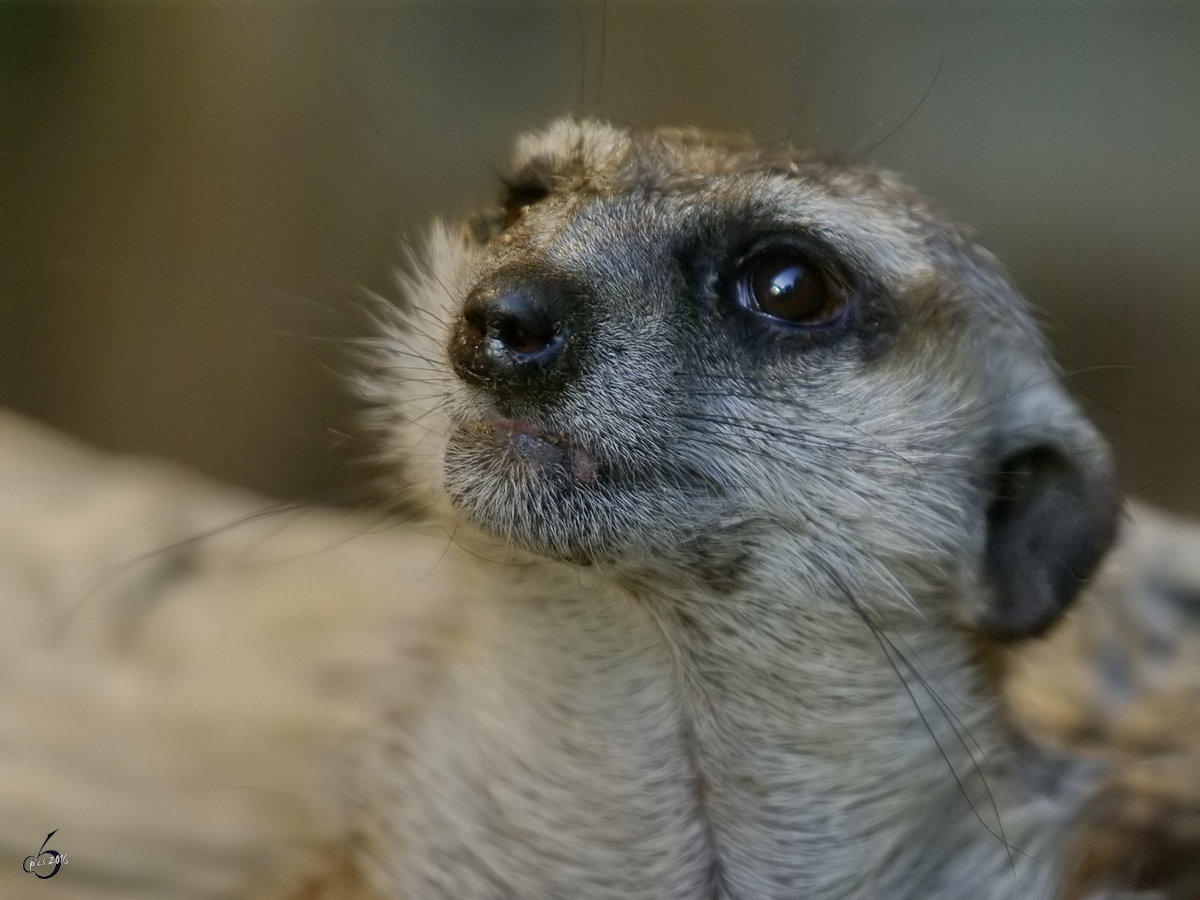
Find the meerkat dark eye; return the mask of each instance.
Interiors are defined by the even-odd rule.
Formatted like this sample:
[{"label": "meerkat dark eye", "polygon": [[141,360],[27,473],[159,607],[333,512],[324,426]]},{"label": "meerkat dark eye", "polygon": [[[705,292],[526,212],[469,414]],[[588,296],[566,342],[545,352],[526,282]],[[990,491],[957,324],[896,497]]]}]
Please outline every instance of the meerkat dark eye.
[{"label": "meerkat dark eye", "polygon": [[753,259],[743,270],[737,282],[737,301],[744,308],[778,321],[811,327],[831,324],[842,317],[847,304],[845,288],[832,276],[794,250],[779,250]]},{"label": "meerkat dark eye", "polygon": [[550,175],[538,169],[531,168],[502,179],[502,191],[498,201],[468,220],[476,240],[484,243],[499,236],[516,224],[529,207],[547,198],[552,192],[553,187]]},{"label": "meerkat dark eye", "polygon": [[505,183],[501,202],[503,213],[500,224],[502,229],[507,229],[519,220],[527,208],[545,199],[551,192],[551,185],[546,177],[539,175],[528,175]]}]

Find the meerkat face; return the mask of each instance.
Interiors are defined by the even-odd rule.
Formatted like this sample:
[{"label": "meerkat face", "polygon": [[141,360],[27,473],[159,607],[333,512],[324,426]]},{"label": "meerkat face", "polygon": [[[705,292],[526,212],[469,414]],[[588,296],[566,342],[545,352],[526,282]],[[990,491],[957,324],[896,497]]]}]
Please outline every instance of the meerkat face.
[{"label": "meerkat face", "polygon": [[[832,560],[870,560],[874,566],[938,569],[951,579],[990,584],[973,616],[999,633],[1024,633],[1045,626],[1090,570],[1108,540],[1113,502],[1104,446],[1065,396],[1028,315],[988,254],[890,177],[817,161],[790,150],[763,151],[742,140],[683,130],[625,131],[597,123],[564,121],[519,142],[500,200],[457,229],[436,229],[421,269],[406,284],[410,307],[389,346],[399,378],[386,381],[380,393],[398,412],[392,438],[416,465],[416,483],[435,486],[465,519],[515,545],[556,558],[613,565],[656,563],[688,567],[763,552],[790,559],[797,578]],[[1036,570],[1032,584],[1015,584],[1014,567]]]}]

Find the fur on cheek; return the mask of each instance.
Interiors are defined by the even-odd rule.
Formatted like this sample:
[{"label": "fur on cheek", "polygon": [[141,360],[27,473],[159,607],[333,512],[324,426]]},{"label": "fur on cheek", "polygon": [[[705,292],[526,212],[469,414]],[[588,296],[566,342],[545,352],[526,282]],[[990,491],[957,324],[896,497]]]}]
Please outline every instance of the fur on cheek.
[{"label": "fur on cheek", "polygon": [[442,496],[445,473],[445,450],[451,428],[451,408],[465,402],[464,389],[452,370],[445,351],[451,328],[474,275],[475,249],[463,230],[435,221],[420,252],[410,254],[406,268],[396,272],[400,303],[382,301],[378,324],[381,337],[371,344],[370,372],[359,381],[360,393],[372,407],[370,423],[382,437],[379,457],[393,471],[399,468],[403,474],[391,479],[406,500],[424,505],[436,504]]}]

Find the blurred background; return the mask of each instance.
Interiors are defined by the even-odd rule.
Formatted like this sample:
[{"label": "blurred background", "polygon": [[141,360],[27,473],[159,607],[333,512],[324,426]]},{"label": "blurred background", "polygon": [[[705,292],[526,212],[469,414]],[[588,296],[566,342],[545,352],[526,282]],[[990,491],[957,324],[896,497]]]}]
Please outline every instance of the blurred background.
[{"label": "blurred background", "polygon": [[0,4],[0,403],[106,448],[171,457],[222,479],[284,498],[344,499],[363,481],[368,446],[357,436],[347,347],[370,328],[360,310],[366,291],[390,295],[404,237],[418,238],[432,215],[456,216],[492,195],[494,175],[514,134],[571,111],[637,124],[689,124],[747,129],[763,142],[786,140],[898,170],[980,232],[1042,311],[1074,390],[1117,446],[1127,490],[1180,512],[1200,511],[1200,4],[1069,2],[468,2],[268,2],[74,3],[4,0]]}]

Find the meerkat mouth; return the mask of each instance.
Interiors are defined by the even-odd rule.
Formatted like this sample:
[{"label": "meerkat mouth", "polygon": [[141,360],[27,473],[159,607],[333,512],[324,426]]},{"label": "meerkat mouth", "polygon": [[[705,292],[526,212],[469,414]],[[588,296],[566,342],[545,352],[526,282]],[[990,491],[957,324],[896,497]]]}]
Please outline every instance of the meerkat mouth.
[{"label": "meerkat mouth", "polygon": [[474,446],[478,452],[494,455],[519,466],[570,473],[572,482],[584,485],[596,484],[601,474],[601,466],[593,455],[567,436],[549,431],[526,421],[502,418],[490,418],[458,426],[456,438]]}]

